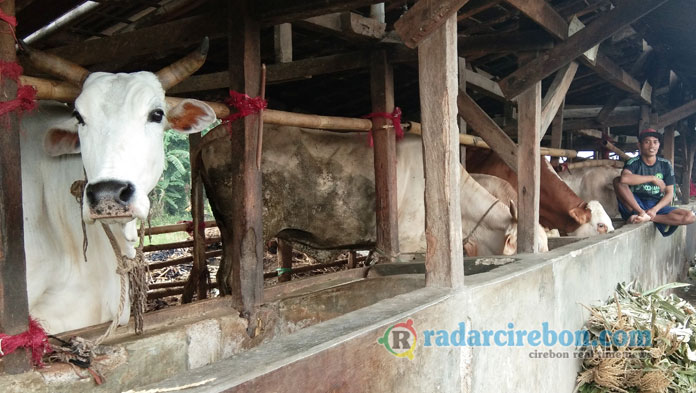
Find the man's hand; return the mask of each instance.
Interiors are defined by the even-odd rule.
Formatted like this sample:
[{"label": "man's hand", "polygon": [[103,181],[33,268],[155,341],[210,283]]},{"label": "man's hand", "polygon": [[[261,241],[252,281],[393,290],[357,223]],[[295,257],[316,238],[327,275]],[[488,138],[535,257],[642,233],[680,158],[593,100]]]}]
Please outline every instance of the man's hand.
[{"label": "man's hand", "polygon": [[656,216],[657,212],[660,209],[656,209],[654,206],[653,208],[649,209],[646,211],[644,212],[650,217],[651,221]]},{"label": "man's hand", "polygon": [[666,185],[663,180],[656,177],[656,176],[654,177],[653,178],[652,183],[658,186],[660,190],[660,192],[664,192],[665,190]]}]

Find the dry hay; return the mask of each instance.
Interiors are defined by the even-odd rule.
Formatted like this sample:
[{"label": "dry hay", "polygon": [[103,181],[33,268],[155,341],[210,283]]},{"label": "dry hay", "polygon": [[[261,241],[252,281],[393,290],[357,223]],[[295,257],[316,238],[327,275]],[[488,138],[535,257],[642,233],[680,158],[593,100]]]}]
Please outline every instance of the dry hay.
[{"label": "dry hay", "polygon": [[613,298],[604,305],[589,308],[591,314],[586,326],[591,342],[599,339],[599,334],[604,330],[612,332],[622,330],[630,334],[631,331],[651,331],[651,336],[648,345],[631,347],[625,346],[617,347],[612,343],[604,347],[600,345],[583,349],[593,355],[583,359],[583,368],[577,378],[576,392],[585,393],[626,392],[653,392],[657,393],[676,392],[696,392],[696,353],[691,349],[696,347],[696,337],[693,333],[696,326],[694,319],[695,309],[691,304],[675,295],[662,295],[663,291],[683,286],[688,284],[668,284],[655,289],[643,292],[634,283],[626,285],[622,283],[618,285]]}]

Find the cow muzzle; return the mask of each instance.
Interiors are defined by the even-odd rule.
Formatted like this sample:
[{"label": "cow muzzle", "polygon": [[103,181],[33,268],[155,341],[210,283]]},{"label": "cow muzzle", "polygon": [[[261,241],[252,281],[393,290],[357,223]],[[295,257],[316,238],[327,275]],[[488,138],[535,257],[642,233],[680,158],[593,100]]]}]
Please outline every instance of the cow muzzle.
[{"label": "cow muzzle", "polygon": [[96,220],[101,219],[133,219],[133,211],[131,202],[135,194],[135,186],[130,182],[126,182],[115,180],[107,180],[88,184],[86,190],[86,196],[89,209],[90,219]]}]

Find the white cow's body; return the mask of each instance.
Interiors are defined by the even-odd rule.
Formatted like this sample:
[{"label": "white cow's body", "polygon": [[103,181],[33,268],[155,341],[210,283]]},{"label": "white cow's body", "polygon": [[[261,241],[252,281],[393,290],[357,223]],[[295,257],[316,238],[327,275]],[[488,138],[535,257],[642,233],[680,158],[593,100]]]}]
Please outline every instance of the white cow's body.
[{"label": "white cow's body", "polygon": [[[23,118],[21,141],[23,204],[29,311],[51,334],[112,320],[116,317],[120,299],[121,283],[116,268],[116,256],[100,224],[108,224],[123,255],[133,258],[138,240],[135,219],[145,220],[150,206],[148,195],[160,178],[164,164],[163,134],[167,127],[183,132],[198,132],[216,119],[212,109],[202,102],[187,99],[168,110],[163,90],[195,70],[204,61],[207,44],[205,40],[200,51],[157,74],[142,72],[127,74],[94,73],[87,77],[87,70],[81,72],[86,78],[80,95],[76,98],[74,112],[65,105],[53,102],[41,102],[37,109]],[[86,174],[88,182],[83,190],[83,211],[70,190],[74,181],[84,179]],[[82,220],[86,223],[88,245],[86,263],[83,256]],[[127,301],[119,322],[128,322],[130,305]]]},{"label": "white cow's body", "polygon": [[580,197],[586,200],[596,200],[605,208],[606,212],[609,217],[615,217],[619,216],[617,199],[613,187],[612,182],[614,178],[620,175],[621,169],[611,166],[602,166],[598,167],[593,167],[575,168],[558,173],[562,180]]},{"label": "white cow's body", "polygon": [[[70,187],[73,182],[84,178],[80,154],[51,157],[43,149],[44,136],[50,128],[73,122],[70,110],[64,104],[43,102],[34,112],[23,117],[21,135],[22,183],[28,300],[31,315],[42,323],[48,332],[59,332],[111,320],[117,311],[121,283],[116,272],[116,258],[100,225],[86,225],[89,246],[85,263],[82,250],[83,238],[81,226],[82,215],[79,204],[70,192]],[[121,319],[121,323],[127,322],[130,308],[128,303]],[[111,225],[112,229],[119,238],[123,237],[117,225]]]}]

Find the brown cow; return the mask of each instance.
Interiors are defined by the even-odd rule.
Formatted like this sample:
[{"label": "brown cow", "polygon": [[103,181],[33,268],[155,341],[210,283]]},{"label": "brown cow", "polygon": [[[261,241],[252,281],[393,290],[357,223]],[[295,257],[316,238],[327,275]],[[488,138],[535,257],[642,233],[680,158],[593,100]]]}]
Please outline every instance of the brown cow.
[{"label": "brown cow", "polygon": [[[550,228],[557,228],[561,233],[578,236],[588,236],[610,232],[614,230],[611,220],[599,202],[595,201],[586,202],[576,195],[558,176],[549,166],[542,163],[540,173],[540,223],[544,226]],[[517,175],[493,150],[473,149],[467,149],[466,169],[472,173],[482,173],[496,176],[508,181],[513,187],[517,188]]]}]

